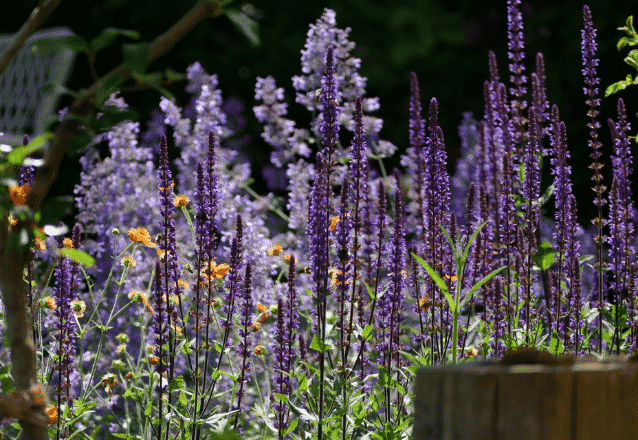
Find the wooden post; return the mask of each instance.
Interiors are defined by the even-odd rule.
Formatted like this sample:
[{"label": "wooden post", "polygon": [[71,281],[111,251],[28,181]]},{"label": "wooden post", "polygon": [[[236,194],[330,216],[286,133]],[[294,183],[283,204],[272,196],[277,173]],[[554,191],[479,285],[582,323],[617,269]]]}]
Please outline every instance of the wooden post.
[{"label": "wooden post", "polygon": [[592,362],[585,361],[567,365],[520,365],[506,366],[496,363],[476,362],[450,366],[438,366],[420,369],[416,374],[413,440],[625,440],[638,438],[638,363],[613,360]]}]

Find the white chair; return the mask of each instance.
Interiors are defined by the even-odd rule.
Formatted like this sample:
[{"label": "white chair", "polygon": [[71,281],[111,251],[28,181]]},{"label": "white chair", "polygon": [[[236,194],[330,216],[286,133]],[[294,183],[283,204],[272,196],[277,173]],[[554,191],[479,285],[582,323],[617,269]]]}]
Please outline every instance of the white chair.
[{"label": "white chair", "polygon": [[[42,94],[42,87],[48,83],[60,85],[65,83],[72,69],[76,53],[64,46],[55,52],[46,54],[33,52],[31,48],[32,44],[40,39],[74,35],[70,29],[63,27],[57,27],[39,31],[30,36],[20,50],[14,57],[6,70],[0,76],[0,144],[21,145],[24,134],[34,137],[43,134],[51,122],[57,118],[56,107],[59,96],[59,88],[54,87],[50,93]],[[0,39],[0,54],[7,50],[11,43],[13,35],[2,35]]]}]

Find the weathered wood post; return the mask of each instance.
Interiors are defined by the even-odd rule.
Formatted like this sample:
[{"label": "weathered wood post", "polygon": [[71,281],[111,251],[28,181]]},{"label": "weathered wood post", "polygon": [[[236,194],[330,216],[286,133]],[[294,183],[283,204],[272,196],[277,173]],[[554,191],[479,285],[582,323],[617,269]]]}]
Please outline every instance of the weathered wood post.
[{"label": "weathered wood post", "polygon": [[638,362],[611,361],[587,361],[558,365],[502,365],[497,362],[479,362],[424,368],[418,371],[415,384],[414,440],[619,440],[638,439]]}]

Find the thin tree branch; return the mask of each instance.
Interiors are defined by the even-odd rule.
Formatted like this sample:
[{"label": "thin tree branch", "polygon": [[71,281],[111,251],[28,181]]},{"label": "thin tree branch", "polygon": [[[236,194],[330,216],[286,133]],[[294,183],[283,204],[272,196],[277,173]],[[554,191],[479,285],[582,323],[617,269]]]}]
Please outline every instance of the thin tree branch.
[{"label": "thin tree branch", "polygon": [[5,71],[13,58],[18,52],[25,42],[42,24],[59,4],[62,0],[45,0],[40,2],[39,6],[34,9],[29,17],[14,37],[8,50],[1,55],[0,59],[0,76]]},{"label": "thin tree branch", "polygon": [[[32,392],[42,386],[37,383],[36,354],[34,342],[32,338],[32,323],[27,312],[26,298],[27,294],[23,277],[24,268],[29,261],[30,252],[17,249],[10,243],[11,230],[7,218],[0,218],[0,288],[3,298],[9,343],[11,348],[12,370],[17,393]],[[57,129],[53,141],[44,156],[44,165],[38,169],[33,185],[27,197],[26,204],[35,212],[41,207],[58,173],[59,166],[66,151],[71,137],[82,121],[102,104],[96,101],[101,85],[117,74],[124,80],[131,76],[131,72],[125,65],[120,65],[92,85],[84,95],[72,103],[69,110],[75,117],[67,117]],[[170,51],[190,30],[205,18],[218,16],[222,13],[220,4],[214,4],[208,0],[199,0],[191,10],[166,32],[155,39],[151,45],[151,62]],[[26,440],[47,440],[47,428],[38,423],[44,415],[44,409],[37,400],[32,399],[31,415],[24,415],[20,421]],[[14,230],[34,227],[28,222],[19,221]],[[45,0],[45,4],[57,5],[61,0]],[[26,22],[20,33],[28,26]]]}]

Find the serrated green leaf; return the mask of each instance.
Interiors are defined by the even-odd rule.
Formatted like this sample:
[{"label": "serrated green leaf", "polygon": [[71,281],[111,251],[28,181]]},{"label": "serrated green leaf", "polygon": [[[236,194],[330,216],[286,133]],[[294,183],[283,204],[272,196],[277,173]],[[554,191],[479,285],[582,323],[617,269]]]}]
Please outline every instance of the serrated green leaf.
[{"label": "serrated green leaf", "polygon": [[181,375],[172,379],[169,385],[169,392],[174,392],[174,391],[182,389],[184,386],[184,381],[182,376]]},{"label": "serrated green leaf", "polygon": [[91,256],[85,252],[78,249],[68,248],[66,247],[59,250],[60,253],[68,257],[72,260],[76,262],[90,267],[95,263],[95,259]]},{"label": "serrated green leaf", "polygon": [[150,57],[151,53],[150,48],[150,43],[146,42],[141,43],[127,44],[123,44],[122,47],[123,62],[132,72],[142,74],[144,73],[150,61]]}]

